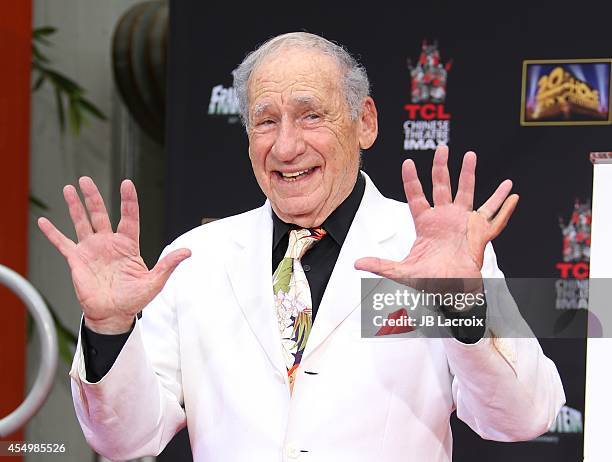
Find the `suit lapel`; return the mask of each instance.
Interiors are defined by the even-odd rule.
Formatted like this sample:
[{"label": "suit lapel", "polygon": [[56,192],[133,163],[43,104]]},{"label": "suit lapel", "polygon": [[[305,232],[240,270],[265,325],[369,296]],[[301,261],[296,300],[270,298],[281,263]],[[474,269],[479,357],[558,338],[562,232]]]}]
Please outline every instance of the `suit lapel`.
[{"label": "suit lapel", "polygon": [[[396,235],[398,223],[396,215],[397,209],[390,206],[391,201],[383,197],[366,174],[366,188],[361,203],[348,233],[325,291],[303,355],[303,361],[356,309],[360,308],[362,277],[373,277],[370,273],[354,270],[354,262],[359,258],[367,256],[386,256],[384,244]],[[271,253],[273,228],[270,203],[267,202],[249,217],[250,222],[244,222],[231,231],[234,242],[234,249],[228,256],[226,267],[236,299],[251,329],[274,368],[286,376],[286,368],[282,354],[280,335],[277,322],[272,287]]]},{"label": "suit lapel", "polygon": [[359,258],[369,256],[384,256],[383,243],[396,234],[396,218],[389,206],[390,201],[383,197],[366,174],[366,188],[361,203],[350,228],[327,286],[307,343],[303,358],[307,358],[354,310],[360,308],[361,296],[361,277],[374,277],[371,273],[354,270],[354,262]]},{"label": "suit lapel", "polygon": [[272,228],[271,209],[268,201],[253,214],[252,222],[245,222],[231,230],[235,246],[234,251],[227,257],[226,266],[233,290],[239,305],[250,327],[274,368],[286,375],[286,367],[283,360],[281,348],[281,341],[274,306],[274,300],[272,290],[271,250],[272,246]]}]

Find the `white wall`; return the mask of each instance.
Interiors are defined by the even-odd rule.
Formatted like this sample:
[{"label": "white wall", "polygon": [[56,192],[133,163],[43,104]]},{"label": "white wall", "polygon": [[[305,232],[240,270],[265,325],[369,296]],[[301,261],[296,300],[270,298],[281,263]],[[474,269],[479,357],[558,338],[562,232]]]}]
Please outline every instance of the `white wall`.
[{"label": "white wall", "polygon": [[597,325],[600,325],[602,338],[588,338],[587,344],[586,386],[585,395],[584,462],[605,462],[610,460],[609,435],[609,421],[612,410],[612,397],[610,393],[610,384],[612,380],[612,372],[610,368],[610,357],[612,350],[612,316],[610,312],[610,301],[612,294],[610,283],[612,276],[612,164],[612,160],[607,163],[595,163],[594,168],[591,245],[589,301],[589,327],[590,335],[599,335],[593,331],[592,319],[598,319]]},{"label": "white wall", "polygon": [[[80,137],[76,138],[67,132],[62,138],[60,134],[53,93],[47,87],[32,96],[31,147],[31,193],[49,205],[49,211],[43,214],[70,236],[75,237],[62,195],[62,187],[66,184],[75,184],[79,176],[88,175],[94,178],[110,210],[111,188],[119,182],[114,176],[113,149],[117,121],[102,122],[94,120],[84,129]],[[54,46],[45,50],[52,61],[52,66],[75,80],[86,89],[88,97],[109,117],[123,113],[114,88],[111,64],[111,38],[117,19],[137,0],[33,0],[33,26],[55,26],[59,31],[51,38]],[[68,365],[60,360],[58,375],[49,400],[27,428],[26,439],[33,442],[66,442],[67,451],[60,460],[80,462],[93,460],[93,454],[86,444],[74,413],[69,386]],[[69,273],[63,259],[40,234],[35,223],[41,211],[32,207],[30,218],[29,279],[52,303],[64,324],[77,331],[81,310],[75,298]],[[38,368],[37,355],[38,342],[33,338],[29,346],[28,382],[34,377]],[[31,456],[26,460],[44,460],[44,457]]]}]

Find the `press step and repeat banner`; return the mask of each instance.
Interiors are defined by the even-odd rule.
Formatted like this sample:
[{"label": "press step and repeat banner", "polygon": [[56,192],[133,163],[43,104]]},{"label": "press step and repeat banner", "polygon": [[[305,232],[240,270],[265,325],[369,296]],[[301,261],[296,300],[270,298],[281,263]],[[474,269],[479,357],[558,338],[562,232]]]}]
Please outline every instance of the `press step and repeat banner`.
[{"label": "press step and repeat banner", "polygon": [[[431,190],[430,169],[435,145],[449,144],[451,173],[456,180],[464,151],[473,150],[478,154],[476,204],[481,204],[501,181],[510,177],[522,199],[505,232],[494,242],[501,270],[511,278],[554,278],[550,310],[572,310],[586,308],[588,293],[584,286],[589,271],[592,167],[588,155],[590,151],[604,151],[612,148],[611,114],[609,108],[612,42],[609,38],[609,7],[572,4],[572,8],[532,6],[535,2],[517,1],[507,5],[490,4],[486,9],[439,2],[404,2],[391,6],[373,2],[341,4],[334,2],[225,4],[217,7],[197,0],[170,1],[169,87],[167,119],[168,183],[168,241],[207,220],[229,216],[261,205],[264,198],[255,181],[248,158],[246,134],[239,121],[231,73],[249,51],[276,34],[303,29],[341,43],[366,66],[379,113],[380,134],[374,146],[364,154],[364,169],[386,196],[405,201],[400,170],[403,160],[413,158],[420,172],[425,192]],[[453,419],[454,461],[581,461],[583,444],[585,339],[541,339],[543,350],[558,365],[568,401],[548,434],[529,442],[506,444],[482,440],[460,421]],[[166,451],[167,460],[176,460],[184,442],[173,444]]]}]

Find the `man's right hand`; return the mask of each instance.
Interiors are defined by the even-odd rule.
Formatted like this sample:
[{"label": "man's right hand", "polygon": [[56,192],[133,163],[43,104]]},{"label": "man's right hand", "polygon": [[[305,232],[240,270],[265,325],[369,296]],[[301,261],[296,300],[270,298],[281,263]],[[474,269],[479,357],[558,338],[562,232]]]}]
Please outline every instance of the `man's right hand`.
[{"label": "man's right hand", "polygon": [[80,177],[79,185],[85,200],[86,210],[72,184],[66,186],[63,191],[76,232],[78,244],[63,235],[47,218],[39,218],[38,226],[48,239],[66,259],[69,264],[77,298],[82,307],[86,326],[96,332],[104,334],[116,334],[126,332],[130,329],[136,315],[159,293],[178,264],[191,255],[190,250],[184,248],[173,251],[160,260],[153,269],[149,270],[140,255],[139,242],[139,210],[136,190],[131,180],[124,180],[121,185],[121,218],[115,233],[112,229],[111,223],[102,198],[94,182],[88,177]]}]

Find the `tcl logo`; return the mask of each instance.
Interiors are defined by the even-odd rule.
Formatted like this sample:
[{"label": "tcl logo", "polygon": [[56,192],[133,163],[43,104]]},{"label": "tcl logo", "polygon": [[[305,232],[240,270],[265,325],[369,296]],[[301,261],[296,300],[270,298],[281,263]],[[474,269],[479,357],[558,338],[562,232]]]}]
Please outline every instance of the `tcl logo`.
[{"label": "tcl logo", "polygon": [[565,279],[570,278],[581,279],[585,279],[589,277],[589,264],[586,262],[571,263],[567,262],[561,262],[556,264],[556,268],[560,271],[560,277]]},{"label": "tcl logo", "polygon": [[428,103],[426,104],[405,104],[404,109],[408,111],[409,117],[411,119],[415,119],[419,118],[423,120],[434,120],[432,119],[449,120],[451,115],[445,112],[444,104],[438,104]]}]

